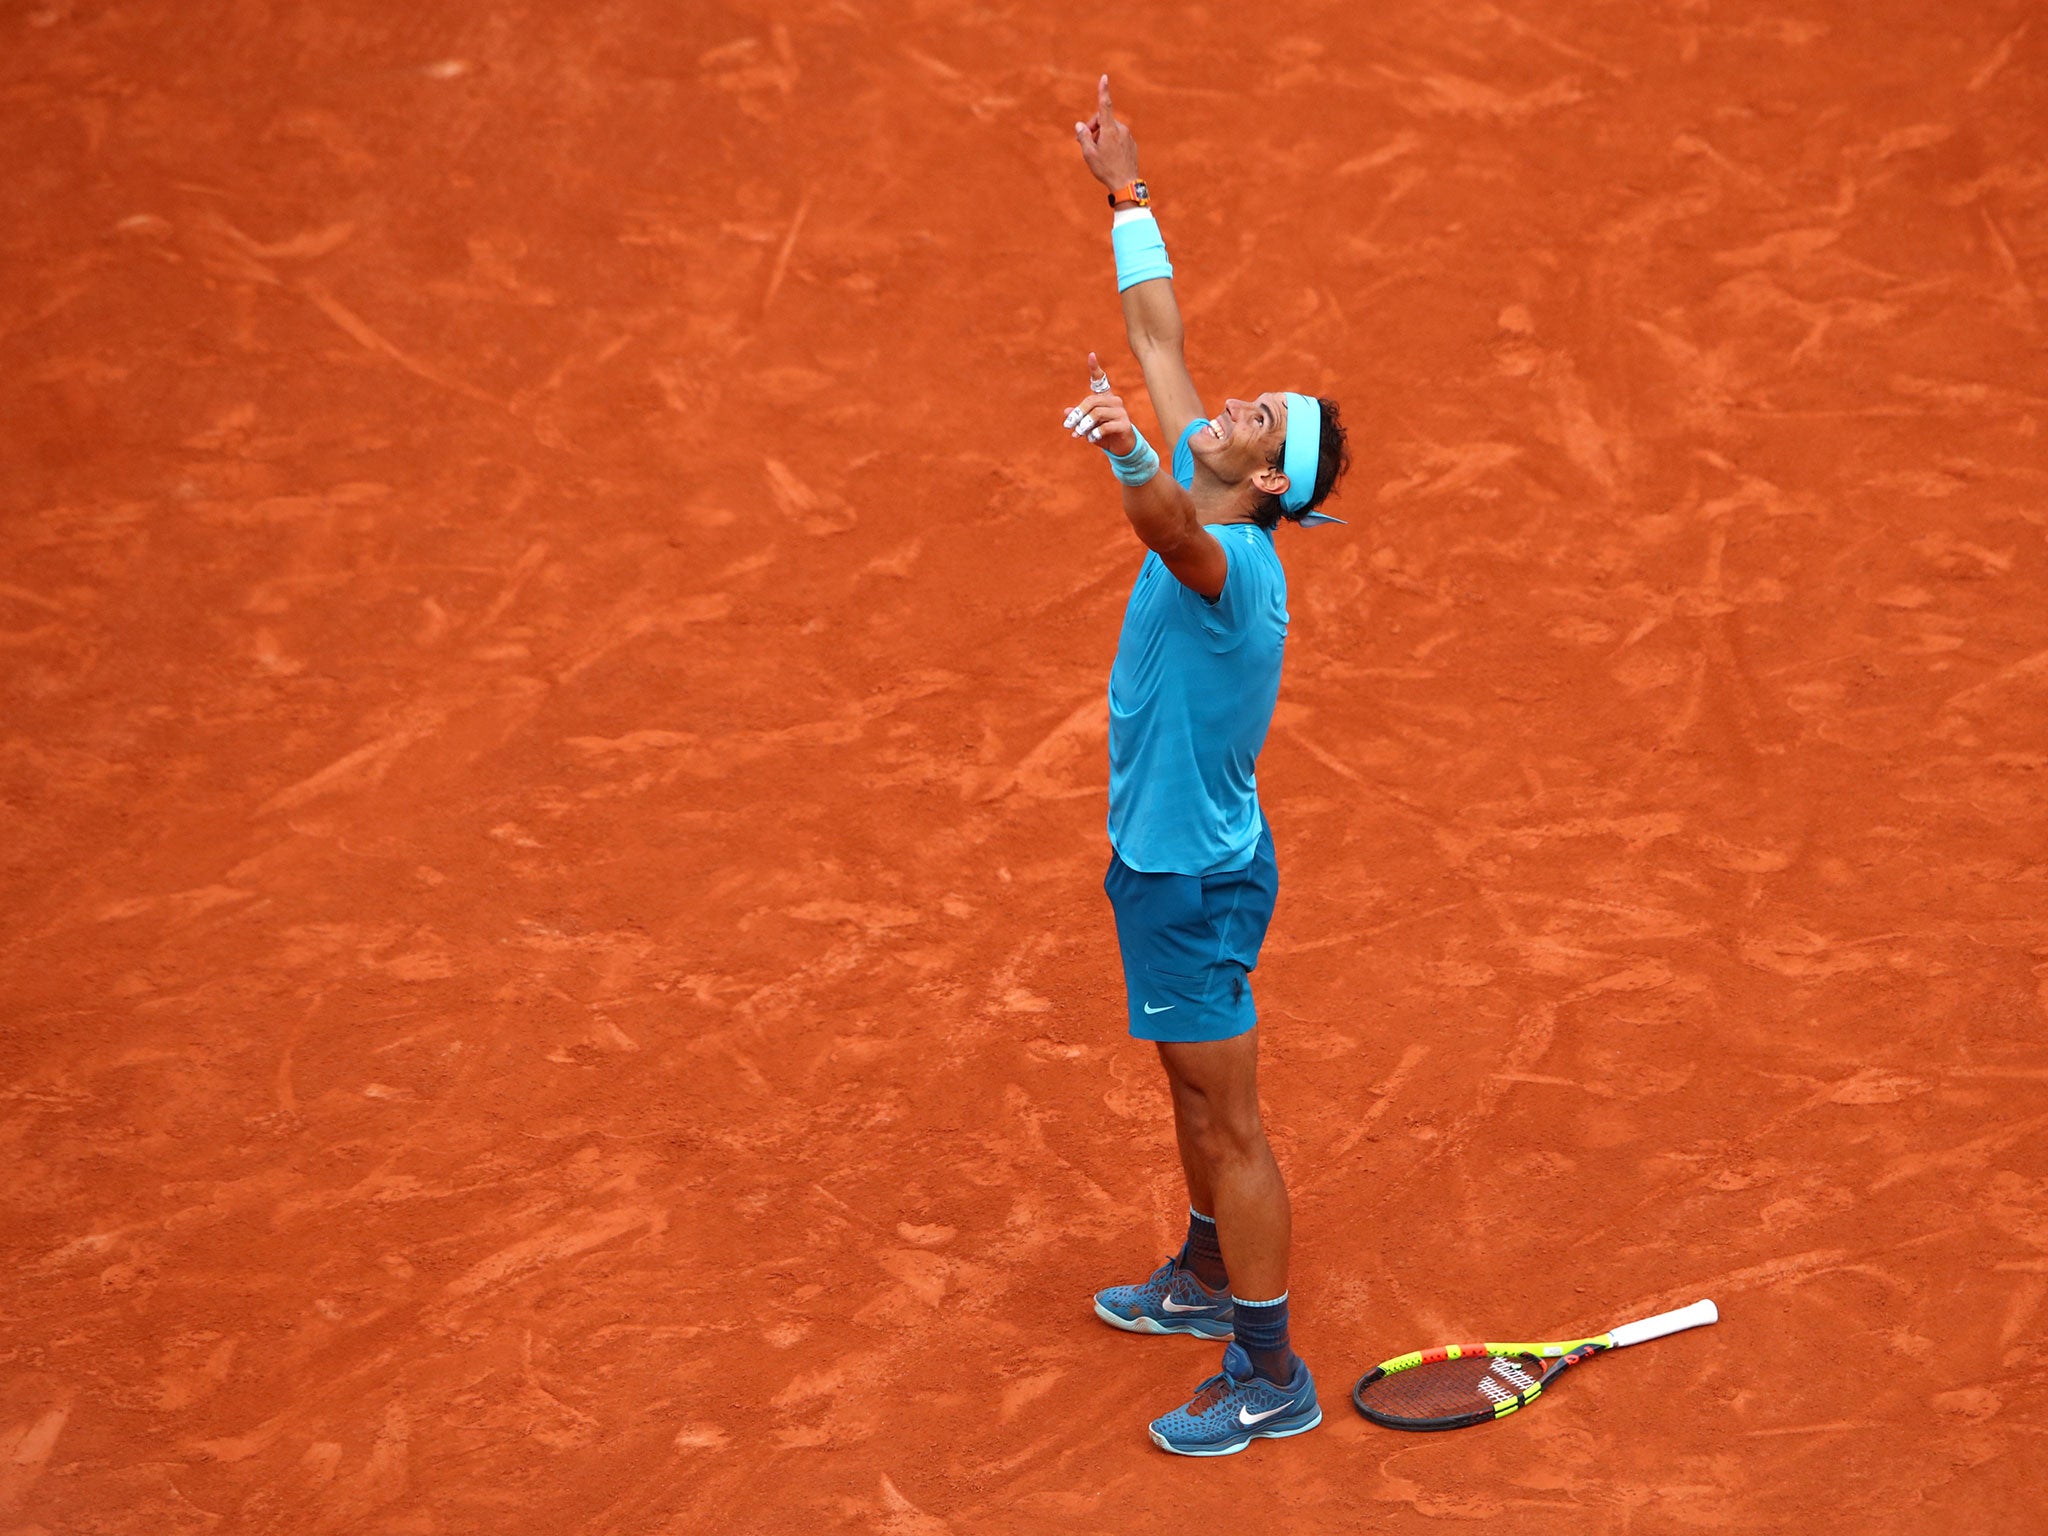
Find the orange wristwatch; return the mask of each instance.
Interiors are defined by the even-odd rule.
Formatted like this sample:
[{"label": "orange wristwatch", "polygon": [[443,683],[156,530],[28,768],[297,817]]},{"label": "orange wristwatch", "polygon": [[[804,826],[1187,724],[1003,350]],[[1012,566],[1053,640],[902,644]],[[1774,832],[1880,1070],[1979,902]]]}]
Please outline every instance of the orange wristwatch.
[{"label": "orange wristwatch", "polygon": [[1120,202],[1135,202],[1139,208],[1149,208],[1150,196],[1147,183],[1140,178],[1126,183],[1110,192],[1107,199],[1113,208]]}]

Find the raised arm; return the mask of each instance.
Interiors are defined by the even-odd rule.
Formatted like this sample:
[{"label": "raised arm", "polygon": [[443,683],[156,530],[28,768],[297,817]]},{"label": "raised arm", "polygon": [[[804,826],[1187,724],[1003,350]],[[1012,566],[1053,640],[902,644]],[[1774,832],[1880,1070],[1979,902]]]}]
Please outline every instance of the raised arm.
[{"label": "raised arm", "polygon": [[[1140,366],[1164,435],[1163,451],[1170,453],[1189,423],[1206,415],[1185,360],[1183,323],[1169,275],[1125,286],[1121,294],[1129,345]],[[1087,169],[1114,194],[1139,179],[1137,149],[1129,127],[1115,118],[1110,97],[1108,76],[1099,78],[1097,112],[1088,121],[1076,124],[1076,135]],[[1117,220],[1152,217],[1132,198],[1117,202]]]},{"label": "raised arm", "polygon": [[1089,353],[1090,393],[1070,409],[1064,420],[1073,437],[1095,445],[1111,456],[1111,465],[1121,485],[1123,509],[1135,533],[1156,554],[1178,581],[1212,602],[1222,593],[1228,573],[1228,557],[1220,541],[1202,525],[1192,498],[1173,477],[1161,469],[1156,451],[1144,446],[1120,397],[1109,388],[1094,353]]}]

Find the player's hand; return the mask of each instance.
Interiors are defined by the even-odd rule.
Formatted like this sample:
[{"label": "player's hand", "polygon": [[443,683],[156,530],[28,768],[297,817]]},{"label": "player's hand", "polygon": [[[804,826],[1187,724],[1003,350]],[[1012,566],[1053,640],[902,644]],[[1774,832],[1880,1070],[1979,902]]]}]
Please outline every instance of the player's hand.
[{"label": "player's hand", "polygon": [[1130,453],[1136,448],[1137,434],[1122,400],[1113,390],[1098,391],[1092,387],[1096,380],[1107,381],[1100,368],[1096,355],[1091,352],[1089,356],[1091,391],[1065,414],[1064,424],[1070,435],[1118,455]]},{"label": "player's hand", "polygon": [[1086,167],[1107,188],[1113,191],[1138,177],[1138,157],[1135,141],[1128,127],[1114,117],[1107,74],[1099,78],[1096,112],[1089,120],[1075,123],[1075,132]]}]

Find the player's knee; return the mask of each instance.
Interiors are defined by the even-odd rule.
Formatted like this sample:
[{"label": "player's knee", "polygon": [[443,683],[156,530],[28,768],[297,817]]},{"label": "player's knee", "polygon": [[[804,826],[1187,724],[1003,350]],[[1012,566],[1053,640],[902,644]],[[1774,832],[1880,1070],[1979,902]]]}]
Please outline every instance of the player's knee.
[{"label": "player's knee", "polygon": [[1248,1111],[1233,1111],[1211,1103],[1205,1106],[1207,1111],[1192,1127],[1198,1146],[1206,1159],[1213,1167],[1252,1160],[1264,1154],[1266,1141],[1262,1123],[1255,1106]]}]

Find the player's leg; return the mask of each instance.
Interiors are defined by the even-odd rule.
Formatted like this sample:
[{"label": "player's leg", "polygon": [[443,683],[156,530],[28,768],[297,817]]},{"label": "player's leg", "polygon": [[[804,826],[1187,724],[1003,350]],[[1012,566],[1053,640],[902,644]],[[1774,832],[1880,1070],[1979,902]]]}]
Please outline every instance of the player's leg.
[{"label": "player's leg", "polygon": [[1151,1423],[1150,1435],[1161,1448],[1184,1455],[1216,1456],[1243,1450],[1254,1438],[1285,1438],[1317,1427],[1322,1416],[1312,1375],[1292,1350],[1288,1329],[1288,1266],[1292,1216],[1286,1187],[1266,1136],[1259,1102],[1257,1017],[1249,983],[1277,896],[1277,868],[1268,834],[1245,869],[1201,878],[1202,954],[1210,958],[1166,1017],[1173,1025],[1154,1032],[1175,1105],[1177,1134],[1214,1204],[1220,1244],[1229,1271],[1235,1341],[1225,1349],[1221,1372],[1202,1382],[1188,1402]]},{"label": "player's leg", "polygon": [[[1188,1233],[1179,1253],[1163,1262],[1144,1282],[1107,1287],[1094,1295],[1094,1311],[1101,1320],[1127,1332],[1193,1335],[1222,1341],[1231,1337],[1231,1308],[1226,1274],[1209,1205],[1207,1174],[1183,1159],[1191,1198]],[[1132,870],[1113,855],[1104,884],[1114,910],[1127,987],[1127,1004],[1134,1034],[1160,1017],[1173,1020],[1176,1010],[1148,984],[1150,961],[1157,958],[1159,930],[1192,902],[1199,905],[1200,882],[1185,876],[1149,874]]]},{"label": "player's leg", "polygon": [[1192,1132],[1190,1115],[1184,1111],[1179,1090],[1172,1092],[1177,1145],[1189,1199],[1189,1227],[1176,1263],[1190,1272],[1210,1291],[1227,1292],[1229,1284],[1228,1268],[1222,1254],[1215,1215],[1213,1182],[1200,1146]]},{"label": "player's leg", "polygon": [[1159,1050],[1173,1090],[1178,1124],[1206,1172],[1217,1208],[1219,1233],[1230,1270],[1235,1341],[1225,1348],[1221,1371],[1200,1384],[1188,1402],[1152,1422],[1148,1433],[1159,1447],[1182,1455],[1217,1456],[1244,1450],[1254,1438],[1286,1438],[1316,1427],[1322,1418],[1312,1374],[1292,1349],[1288,1336],[1287,1285],[1291,1216],[1285,1184],[1265,1134],[1258,1103],[1255,1029],[1222,1039],[1160,1043]]},{"label": "player's leg", "polygon": [[1214,1199],[1213,1183],[1199,1141],[1193,1132],[1190,1109],[1184,1102],[1183,1092],[1174,1082],[1170,1070],[1168,1076],[1174,1114],[1177,1147],[1191,1206],[1198,1211],[1213,1213]]},{"label": "player's leg", "polygon": [[[1187,1000],[1192,1004],[1159,1017],[1156,1038],[1174,1102],[1177,1139],[1195,1208],[1216,1217],[1222,1265],[1232,1295],[1254,1303],[1280,1301],[1280,1310],[1253,1312],[1253,1337],[1261,1336],[1260,1322],[1283,1318],[1291,1217],[1285,1186],[1264,1134],[1257,1082],[1257,1013],[1250,982],[1278,898],[1278,869],[1270,831],[1264,829],[1247,866],[1191,881],[1198,910],[1181,913],[1173,927],[1182,940],[1163,957],[1167,969],[1191,972]],[[1283,1378],[1293,1362],[1284,1345],[1284,1327],[1278,1353],[1262,1354],[1260,1368]]]},{"label": "player's leg", "polygon": [[[1209,1181],[1221,1250],[1241,1319],[1239,1333],[1260,1373],[1278,1381],[1288,1379],[1295,1361],[1284,1330],[1292,1215],[1285,1184],[1262,1125],[1257,1086],[1257,1029],[1221,1041],[1159,1042],[1158,1049],[1172,1089],[1177,1130]],[[1247,1338],[1242,1323],[1269,1321],[1255,1315],[1275,1307],[1278,1336],[1270,1345]]]},{"label": "player's leg", "polygon": [[1258,1033],[1255,1029],[1230,1039],[1192,1042],[1161,1041],[1156,1044],[1169,1083],[1184,1168],[1188,1168],[1191,1196],[1199,1176],[1217,1222],[1226,1265],[1241,1294],[1278,1294],[1286,1289],[1292,1215],[1283,1178],[1266,1136],[1259,1107],[1256,1069]]}]

